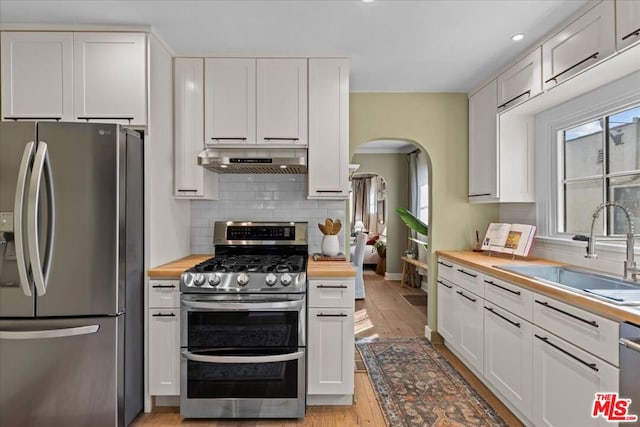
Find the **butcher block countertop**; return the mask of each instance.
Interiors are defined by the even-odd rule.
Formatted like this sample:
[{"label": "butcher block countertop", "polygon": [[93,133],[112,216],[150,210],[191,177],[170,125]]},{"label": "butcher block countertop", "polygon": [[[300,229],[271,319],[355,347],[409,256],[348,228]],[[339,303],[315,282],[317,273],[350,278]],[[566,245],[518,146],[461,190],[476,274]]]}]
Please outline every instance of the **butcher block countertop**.
[{"label": "butcher block countertop", "polygon": [[[206,260],[212,257],[212,255],[190,255],[150,269],[147,273],[149,278],[157,279],[161,278],[166,279],[178,279],[181,273],[197,264]],[[355,269],[348,261],[314,261],[310,256],[308,263],[307,276],[312,279],[326,277],[355,277]]]},{"label": "butcher block countertop", "polygon": [[308,261],[307,272],[307,277],[311,279],[317,278],[338,277],[355,277],[355,268],[347,261],[315,261],[310,257]]},{"label": "butcher block countertop", "polygon": [[182,272],[212,257],[212,255],[190,255],[150,269],[147,273],[149,278],[179,279]]},{"label": "butcher block countertop", "polygon": [[496,268],[493,266],[522,265],[567,265],[556,261],[532,258],[519,258],[513,259],[509,256],[493,254],[489,256],[485,253],[466,251],[438,251],[436,255],[492,276],[518,285],[537,293],[552,297],[564,302],[618,321],[629,321],[640,325],[640,307],[627,307],[612,304],[555,286],[551,285],[513,273]]}]

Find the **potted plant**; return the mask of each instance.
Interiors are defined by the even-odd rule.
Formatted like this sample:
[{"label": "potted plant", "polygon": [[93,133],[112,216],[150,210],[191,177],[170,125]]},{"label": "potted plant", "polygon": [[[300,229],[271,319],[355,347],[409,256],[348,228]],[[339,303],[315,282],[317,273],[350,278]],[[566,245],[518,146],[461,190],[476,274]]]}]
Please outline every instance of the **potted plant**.
[{"label": "potted plant", "polygon": [[383,239],[378,239],[374,244],[372,250],[376,251],[380,258],[386,258],[386,241],[382,240]]}]

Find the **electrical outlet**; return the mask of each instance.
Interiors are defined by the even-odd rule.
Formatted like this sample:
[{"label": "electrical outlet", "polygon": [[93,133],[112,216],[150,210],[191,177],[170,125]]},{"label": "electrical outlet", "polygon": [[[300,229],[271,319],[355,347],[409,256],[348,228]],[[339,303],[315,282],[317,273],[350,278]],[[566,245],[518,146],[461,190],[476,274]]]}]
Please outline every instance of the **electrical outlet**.
[{"label": "electrical outlet", "polygon": [[13,232],[13,212],[0,212],[0,232]]}]

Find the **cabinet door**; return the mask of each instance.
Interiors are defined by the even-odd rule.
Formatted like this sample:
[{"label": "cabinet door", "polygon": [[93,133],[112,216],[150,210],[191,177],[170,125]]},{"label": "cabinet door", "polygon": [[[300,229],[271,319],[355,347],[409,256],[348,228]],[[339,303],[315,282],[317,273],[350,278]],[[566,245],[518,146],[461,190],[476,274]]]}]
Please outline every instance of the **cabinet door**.
[{"label": "cabinet door", "polygon": [[454,287],[451,283],[439,277],[437,294],[438,302],[437,318],[438,326],[438,331],[442,336],[447,344],[455,349],[459,349],[460,329],[461,325],[460,320],[460,306],[458,302]]},{"label": "cabinet door", "polygon": [[256,144],[256,60],[251,58],[206,58],[205,66],[205,144]]},{"label": "cabinet door", "polygon": [[534,327],[533,350],[533,421],[536,426],[585,426],[583,427],[617,425],[607,422],[603,417],[595,418],[591,417],[595,394],[605,392],[618,392],[619,386],[618,380],[619,370],[594,356],[539,328]]},{"label": "cabinet door", "polygon": [[616,42],[618,50],[640,41],[640,0],[616,0]]},{"label": "cabinet door", "polygon": [[468,155],[469,177],[468,195],[470,201],[495,201],[498,196],[497,134],[497,84],[494,80],[469,98],[469,150]]},{"label": "cabinet door", "polygon": [[492,304],[485,302],[484,323],[484,377],[525,416],[530,420],[532,417],[532,367],[532,325],[510,313]]},{"label": "cabinet door", "polygon": [[550,88],[610,55],[615,49],[614,20],[614,1],[603,1],[573,22],[542,45],[543,78],[545,90]]},{"label": "cabinet door", "polygon": [[327,59],[309,59],[309,121],[308,172],[309,198],[346,199],[349,194],[348,173],[349,157],[349,59]]},{"label": "cabinet door", "polygon": [[257,143],[262,144],[307,146],[307,59],[257,59]]},{"label": "cabinet door", "polygon": [[146,87],[146,35],[142,33],[74,33],[74,115],[76,119],[114,120],[125,124],[146,125],[147,106],[146,101],[147,92]]},{"label": "cabinet door", "polygon": [[1,32],[2,48],[1,68],[2,94],[2,118],[6,120],[20,118],[69,120],[73,118],[72,108],[73,44],[73,34],[61,32]]},{"label": "cabinet door", "polygon": [[538,48],[500,75],[497,79],[498,109],[503,109],[511,107],[527,100],[542,91],[542,78],[541,47]]},{"label": "cabinet door", "polygon": [[307,344],[308,356],[308,394],[312,395],[325,394],[333,395],[354,394],[354,359],[353,355],[354,347],[354,313],[352,309],[317,308],[309,308],[308,340]]},{"label": "cabinet door", "polygon": [[148,361],[149,383],[149,395],[180,395],[180,317],[178,308],[168,308],[166,309],[150,309],[148,321],[149,345]]},{"label": "cabinet door", "polygon": [[463,289],[455,287],[455,291],[460,307],[460,320],[461,324],[460,333],[460,345],[459,350],[462,356],[480,373],[483,371],[483,356],[484,352],[483,335],[483,300],[475,295]]}]

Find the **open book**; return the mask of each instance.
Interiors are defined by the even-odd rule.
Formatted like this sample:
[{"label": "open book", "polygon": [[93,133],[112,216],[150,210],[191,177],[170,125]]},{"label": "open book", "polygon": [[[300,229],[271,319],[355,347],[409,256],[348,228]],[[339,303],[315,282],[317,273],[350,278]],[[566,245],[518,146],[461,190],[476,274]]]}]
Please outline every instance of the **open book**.
[{"label": "open book", "polygon": [[523,256],[527,256],[530,254],[533,244],[536,230],[536,226],[520,224],[491,223],[488,228],[480,249],[490,251],[499,252]]}]

